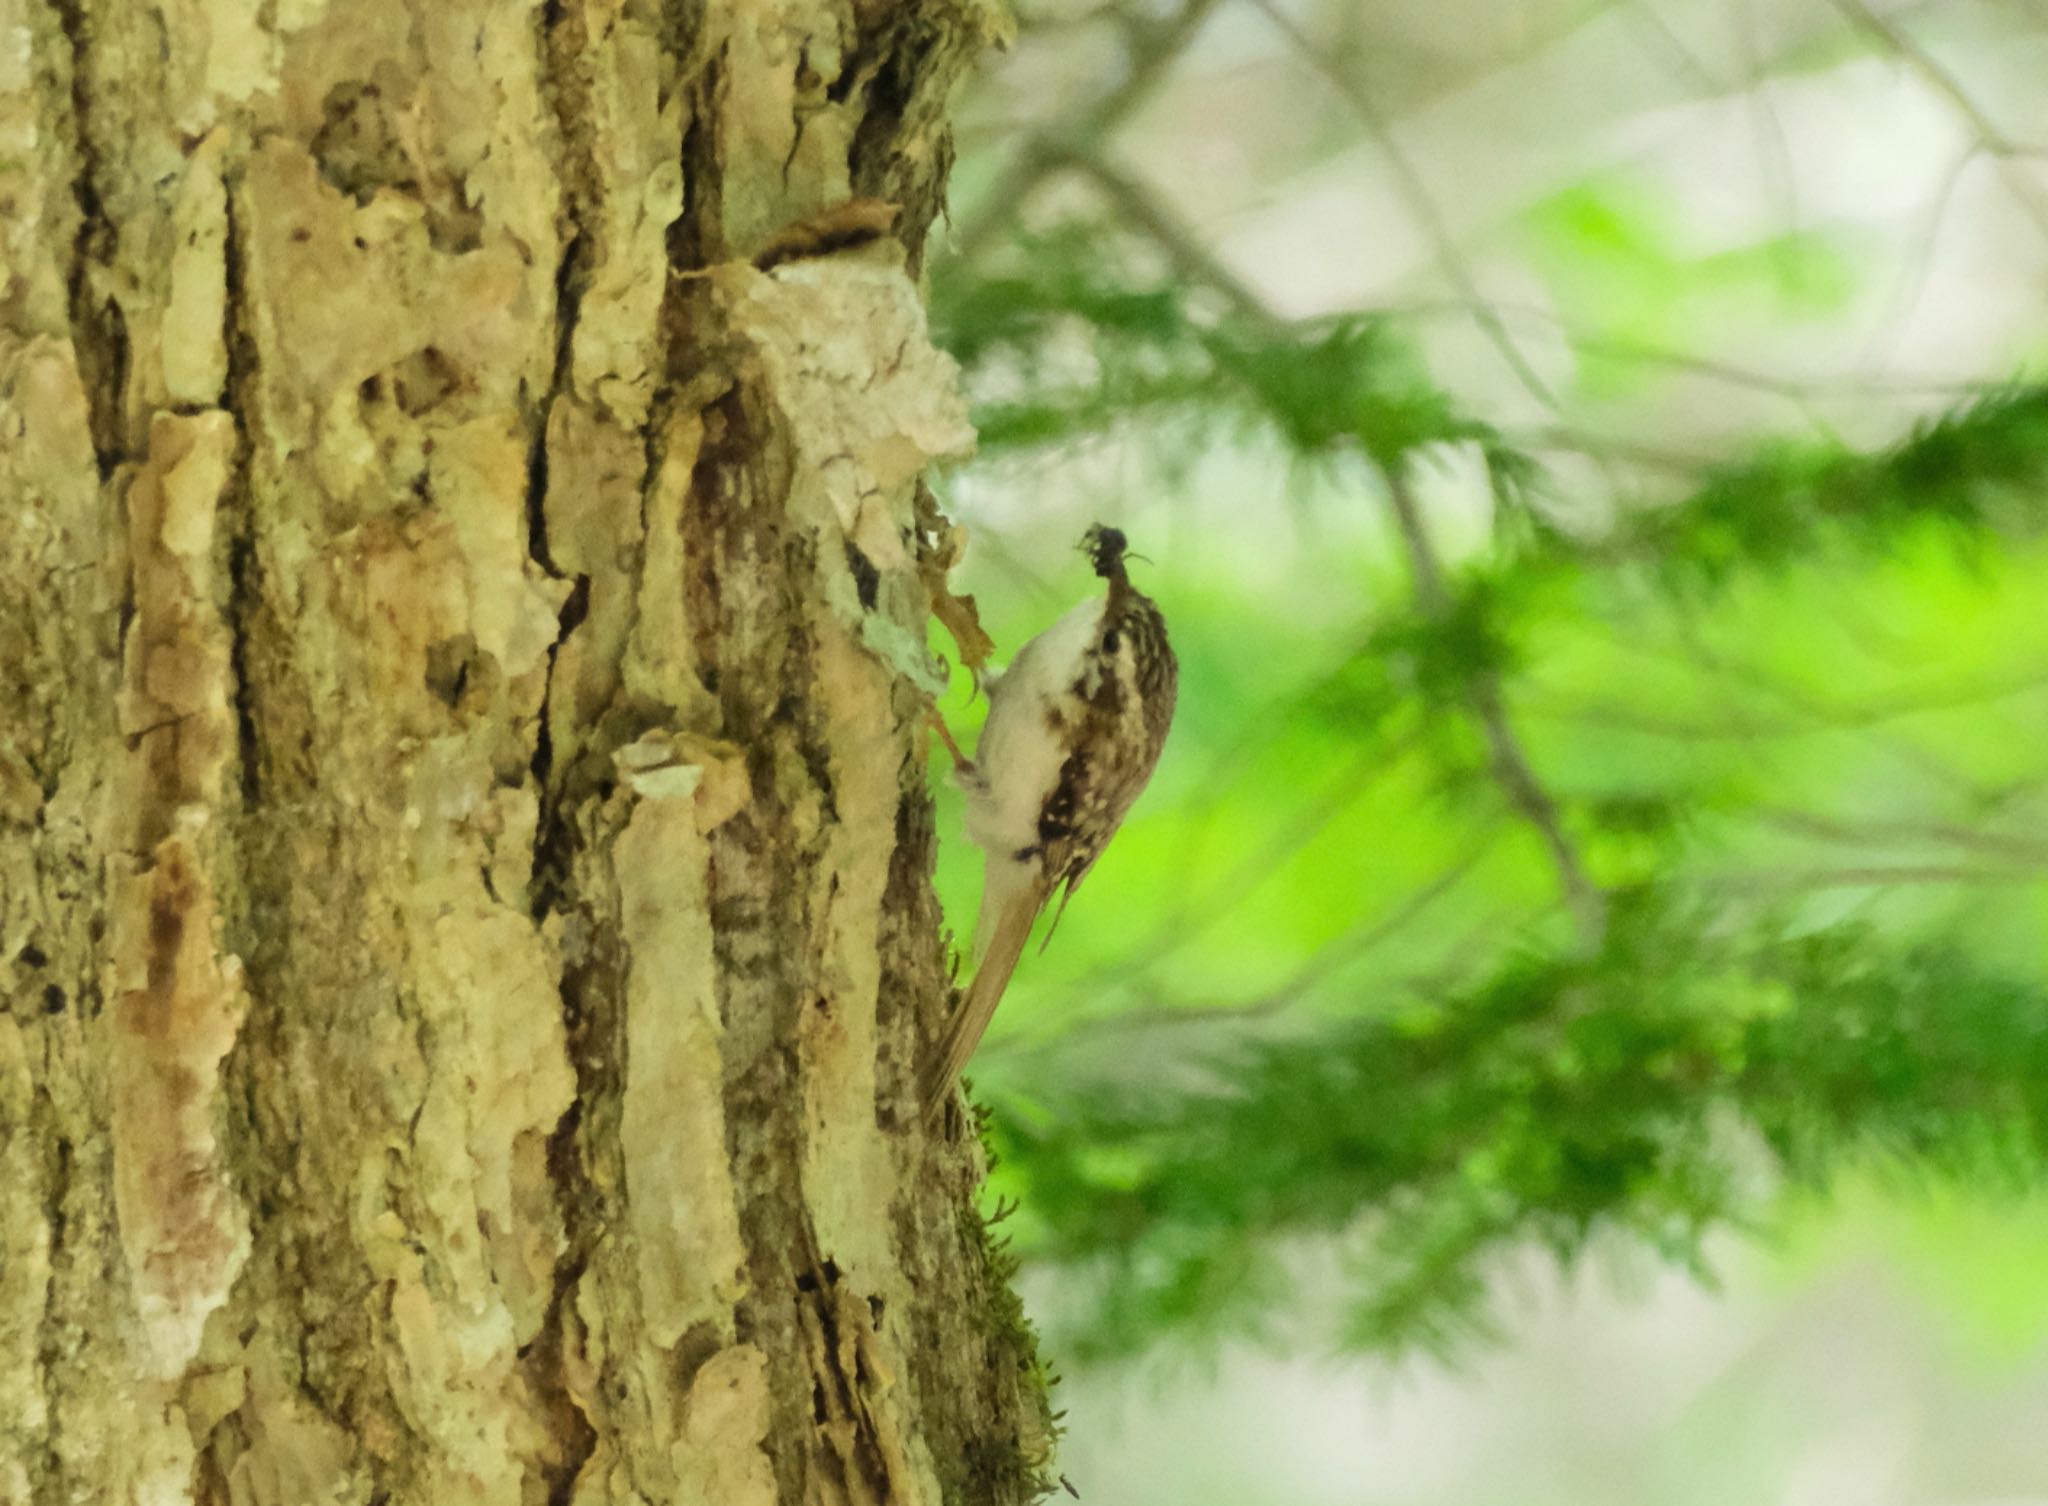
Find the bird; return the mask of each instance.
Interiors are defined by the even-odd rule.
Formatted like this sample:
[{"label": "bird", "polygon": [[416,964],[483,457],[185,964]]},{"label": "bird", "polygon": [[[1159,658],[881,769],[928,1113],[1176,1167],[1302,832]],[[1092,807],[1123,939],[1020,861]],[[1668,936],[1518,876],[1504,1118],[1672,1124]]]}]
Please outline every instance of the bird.
[{"label": "bird", "polygon": [[1158,763],[1171,725],[1177,697],[1178,667],[1160,608],[1127,577],[1128,539],[1121,530],[1097,523],[1086,531],[1080,545],[1107,591],[1086,599],[1024,645],[1003,672],[983,678],[989,710],[970,762],[938,722],[965,797],[967,835],[985,854],[983,890],[975,938],[976,968],[922,1078],[923,1106],[928,1121],[942,1114],[956,1079],[987,1028],[1039,914],[1056,891],[1062,895],[1053,924],[1117,830]]}]

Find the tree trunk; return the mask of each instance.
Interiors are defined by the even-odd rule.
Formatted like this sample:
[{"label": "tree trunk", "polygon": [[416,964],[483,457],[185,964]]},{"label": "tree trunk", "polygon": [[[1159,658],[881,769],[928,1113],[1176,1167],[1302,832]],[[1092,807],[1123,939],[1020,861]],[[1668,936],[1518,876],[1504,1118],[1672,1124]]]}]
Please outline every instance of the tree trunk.
[{"label": "tree trunk", "polygon": [[921,731],[934,520],[917,487],[922,466],[970,440],[948,363],[927,344],[916,277],[948,163],[947,93],[997,23],[981,0],[550,0],[544,7],[477,0],[0,0],[0,1088],[0,1502],[266,1503],[1003,1502],[1030,1498],[1044,1476],[1047,1427],[1037,1365],[972,1202],[979,1151],[920,1130],[915,1068],[949,1000]]}]

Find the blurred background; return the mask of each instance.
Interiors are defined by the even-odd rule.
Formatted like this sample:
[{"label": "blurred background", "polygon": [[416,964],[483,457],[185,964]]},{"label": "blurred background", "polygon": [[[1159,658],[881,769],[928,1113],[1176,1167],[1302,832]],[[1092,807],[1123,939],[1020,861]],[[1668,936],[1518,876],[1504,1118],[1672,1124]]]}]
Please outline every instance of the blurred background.
[{"label": "blurred background", "polygon": [[[1159,774],[1041,954],[1029,952],[971,1072],[998,1159],[987,1206],[1016,1256],[1067,1418],[1060,1468],[1087,1502],[1349,1505],[2048,1502],[2048,1311],[2048,481],[2048,5],[2036,0],[1021,0],[1016,38],[965,99],[952,205],[931,266],[936,333],[963,365],[983,448],[937,486],[971,540],[954,588],[974,593],[1000,660],[1095,585],[1073,545],[1093,520],[1126,528],[1182,659],[1180,711]],[[979,855],[947,840],[940,889],[965,947]],[[965,732],[982,714],[958,669],[942,709]]]}]

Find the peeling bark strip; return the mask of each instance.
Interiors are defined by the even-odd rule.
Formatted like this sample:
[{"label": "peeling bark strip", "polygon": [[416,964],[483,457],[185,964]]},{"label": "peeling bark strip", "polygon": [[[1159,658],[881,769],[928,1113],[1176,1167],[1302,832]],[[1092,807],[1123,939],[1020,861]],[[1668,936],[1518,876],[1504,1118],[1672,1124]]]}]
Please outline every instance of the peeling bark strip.
[{"label": "peeling bark strip", "polygon": [[112,1033],[108,1056],[114,1197],[135,1307],[150,1345],[148,1374],[178,1376],[199,1349],[205,1321],[225,1300],[248,1251],[246,1218],[231,1192],[212,1121],[213,1098],[243,1013],[240,961],[218,952],[216,899],[205,851],[235,736],[229,701],[227,633],[215,608],[215,522],[235,443],[230,415],[213,411],[191,418],[159,413],[152,423],[150,455],[127,487],[128,553],[132,597],[120,713],[125,755],[116,789],[129,825],[122,851],[109,854]]},{"label": "peeling bark strip", "polygon": [[200,1347],[205,1322],[225,1300],[248,1252],[247,1222],[228,1185],[211,1119],[222,1059],[231,1047],[243,1012],[239,964],[214,951],[215,910],[186,833],[161,841],[147,870],[122,878],[113,896],[115,1001],[109,1059],[114,1196],[134,1304],[149,1344],[149,1373],[169,1379],[181,1374]]},{"label": "peeling bark strip", "polygon": [[911,1104],[919,1054],[947,999],[919,718],[936,673],[923,644],[944,551],[919,476],[972,444],[950,368],[927,340],[916,274],[950,160],[946,99],[1003,21],[987,0],[793,0],[281,3],[0,0],[0,266],[0,1249],[0,1500],[368,1506],[1018,1502],[1035,1495],[1046,1468],[1044,1387],[973,1204],[974,1153],[926,1138]]}]

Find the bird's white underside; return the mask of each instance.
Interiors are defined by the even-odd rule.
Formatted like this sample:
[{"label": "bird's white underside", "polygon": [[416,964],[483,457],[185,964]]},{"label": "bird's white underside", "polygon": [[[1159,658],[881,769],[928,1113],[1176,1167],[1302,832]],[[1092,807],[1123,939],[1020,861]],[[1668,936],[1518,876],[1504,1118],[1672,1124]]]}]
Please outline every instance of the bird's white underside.
[{"label": "bird's white underside", "polygon": [[[1088,649],[1097,636],[1107,599],[1099,595],[1081,603],[1023,646],[1002,674],[984,682],[990,709],[978,741],[972,771],[961,780],[966,797],[966,834],[986,853],[983,895],[975,942],[977,957],[987,946],[996,918],[1005,906],[1039,884],[1038,858],[1018,859],[1017,854],[1040,845],[1040,814],[1058,784],[1067,753],[1054,725],[1076,726],[1082,710],[1081,696],[1095,687],[1082,684]],[[1124,644],[1117,655],[1117,673],[1135,688],[1135,665],[1130,645]]]}]

